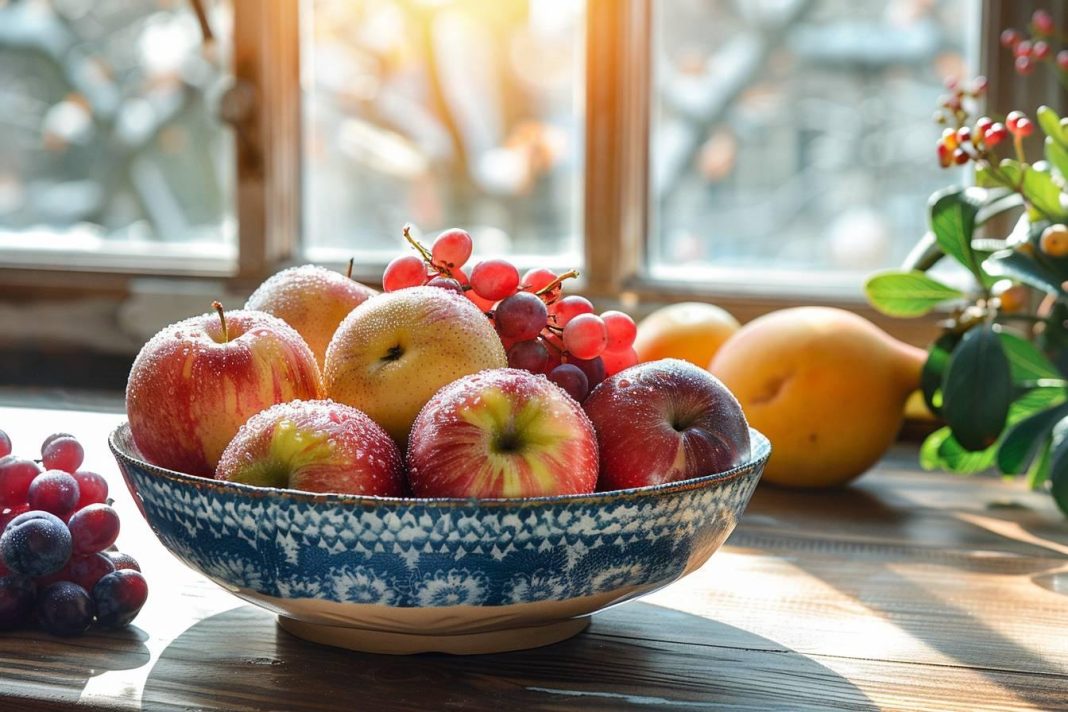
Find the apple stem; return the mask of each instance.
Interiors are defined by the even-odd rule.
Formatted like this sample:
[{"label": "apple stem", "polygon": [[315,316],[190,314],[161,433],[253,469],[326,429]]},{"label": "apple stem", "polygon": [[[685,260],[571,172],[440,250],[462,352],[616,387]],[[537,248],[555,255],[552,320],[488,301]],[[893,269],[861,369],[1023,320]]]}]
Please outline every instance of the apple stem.
[{"label": "apple stem", "polygon": [[346,272],[346,276],[348,279],[352,279],[352,274],[354,266],[354,257],[351,257],[348,263]]},{"label": "apple stem", "polygon": [[580,273],[576,270],[571,270],[563,274],[562,274],[544,287],[534,293],[537,296],[541,296],[550,292],[558,287],[566,280],[572,278],[577,278]]},{"label": "apple stem", "polygon": [[223,306],[218,300],[212,302],[212,306],[218,314],[222,327],[223,343],[229,342],[227,325]]}]

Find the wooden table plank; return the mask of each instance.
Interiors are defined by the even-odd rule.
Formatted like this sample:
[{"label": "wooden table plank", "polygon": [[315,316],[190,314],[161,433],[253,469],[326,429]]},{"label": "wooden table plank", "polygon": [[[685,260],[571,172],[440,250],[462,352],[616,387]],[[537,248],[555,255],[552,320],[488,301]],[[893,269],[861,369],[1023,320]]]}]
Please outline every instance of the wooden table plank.
[{"label": "wooden table plank", "polygon": [[400,658],[365,655],[315,646],[278,630],[272,616],[229,595],[165,553],[138,514],[106,448],[105,433],[122,419],[121,414],[0,407],[0,427],[11,433],[21,454],[55,429],[73,432],[87,443],[87,466],[109,477],[124,524],[118,545],[141,560],[152,589],[149,602],[131,630],[60,641],[30,630],[0,635],[0,709],[48,709],[76,703],[87,709],[257,709],[315,710],[387,707],[391,709],[626,709],[721,709],[767,707],[798,709],[1068,709],[1068,598],[1048,582],[1068,569],[1068,529],[1047,498],[993,478],[968,480],[908,468],[915,450],[901,449],[855,486],[838,492],[800,493],[761,487],[729,544],[698,572],[645,600],[599,614],[586,635],[541,650],[468,658],[431,655]]}]

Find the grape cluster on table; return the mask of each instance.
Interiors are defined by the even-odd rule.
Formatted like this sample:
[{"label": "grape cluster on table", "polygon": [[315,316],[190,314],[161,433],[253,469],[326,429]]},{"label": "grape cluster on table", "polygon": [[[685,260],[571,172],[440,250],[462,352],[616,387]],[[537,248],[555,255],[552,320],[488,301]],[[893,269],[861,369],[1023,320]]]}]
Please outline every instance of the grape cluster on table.
[{"label": "grape cluster on table", "polygon": [[147,597],[147,584],[135,559],[114,549],[120,526],[119,516],[108,502],[107,481],[96,473],[80,470],[85,452],[76,438],[63,432],[51,435],[42,443],[40,463],[11,454],[12,446],[9,436],[0,430],[0,630],[9,630],[36,622],[45,632],[62,636],[80,635],[94,623],[111,629],[126,626],[138,614]]},{"label": "grape cluster on table", "polygon": [[507,351],[508,365],[546,376],[580,402],[605,378],[637,363],[638,359],[633,346],[637,331],[631,316],[619,311],[607,311],[598,315],[589,299],[577,295],[564,295],[563,282],[578,275],[573,271],[559,275],[545,268],[531,269],[521,276],[517,268],[504,259],[489,259],[478,262],[468,273],[464,270],[473,252],[472,238],[466,231],[454,228],[439,234],[428,250],[412,237],[409,229],[405,228],[405,237],[418,253],[395,257],[387,266],[383,275],[383,289],[389,291],[424,285],[450,289],[466,296],[490,318]]}]

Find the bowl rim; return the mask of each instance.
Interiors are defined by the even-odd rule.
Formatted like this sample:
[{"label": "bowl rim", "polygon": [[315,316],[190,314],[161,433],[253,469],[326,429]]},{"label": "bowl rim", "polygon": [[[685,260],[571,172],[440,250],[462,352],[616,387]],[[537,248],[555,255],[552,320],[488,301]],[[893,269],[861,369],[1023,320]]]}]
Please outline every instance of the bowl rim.
[{"label": "bowl rim", "polygon": [[280,497],[297,502],[371,507],[392,506],[415,506],[449,508],[488,507],[514,507],[526,505],[581,504],[616,503],[623,500],[666,495],[718,486],[755,471],[759,474],[770,456],[772,448],[769,438],[750,426],[750,456],[746,461],[726,471],[678,481],[639,487],[588,493],[508,498],[437,498],[321,493],[284,488],[265,487],[214,479],[175,471],[152,464],[129,452],[119,440],[123,434],[132,442],[129,424],[126,420],[112,430],[108,438],[109,446],[114,456],[123,463],[129,463],[160,478],[200,489],[210,489],[256,498]]}]

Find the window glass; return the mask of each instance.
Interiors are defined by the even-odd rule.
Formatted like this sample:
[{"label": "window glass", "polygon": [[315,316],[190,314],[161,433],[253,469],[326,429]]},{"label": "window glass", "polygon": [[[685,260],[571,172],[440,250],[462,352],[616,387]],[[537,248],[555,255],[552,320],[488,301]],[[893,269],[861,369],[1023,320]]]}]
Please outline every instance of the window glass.
[{"label": "window glass", "polygon": [[[836,285],[855,293],[871,270],[899,264],[925,229],[927,199],[932,191],[961,180],[961,174],[940,170],[934,151],[940,128],[933,119],[946,76],[966,77],[966,28],[977,26],[974,4],[956,0],[843,0],[732,2],[725,0],[670,0],[658,3],[651,189],[655,225],[650,243],[650,272],[654,277],[711,280],[740,279],[763,290],[775,283],[824,291]],[[745,276],[749,269],[760,272],[759,284]]]},{"label": "window glass", "polygon": [[233,239],[231,192],[234,159],[227,130],[215,117],[209,98],[217,88],[227,65],[231,32],[229,7],[223,2],[205,3],[217,42],[205,47],[200,25],[188,2],[173,0],[36,0],[0,3],[0,199],[0,248],[54,251],[56,259],[67,259],[67,251],[142,253],[147,256],[199,247],[198,254],[225,253]]},{"label": "window glass", "polygon": [[428,234],[455,225],[473,232],[476,253],[557,256],[575,264],[580,248],[577,226],[581,199],[584,0],[314,0],[303,53],[305,94],[304,240],[310,258],[362,254],[374,260],[387,259],[402,248],[401,227],[408,222]]}]

